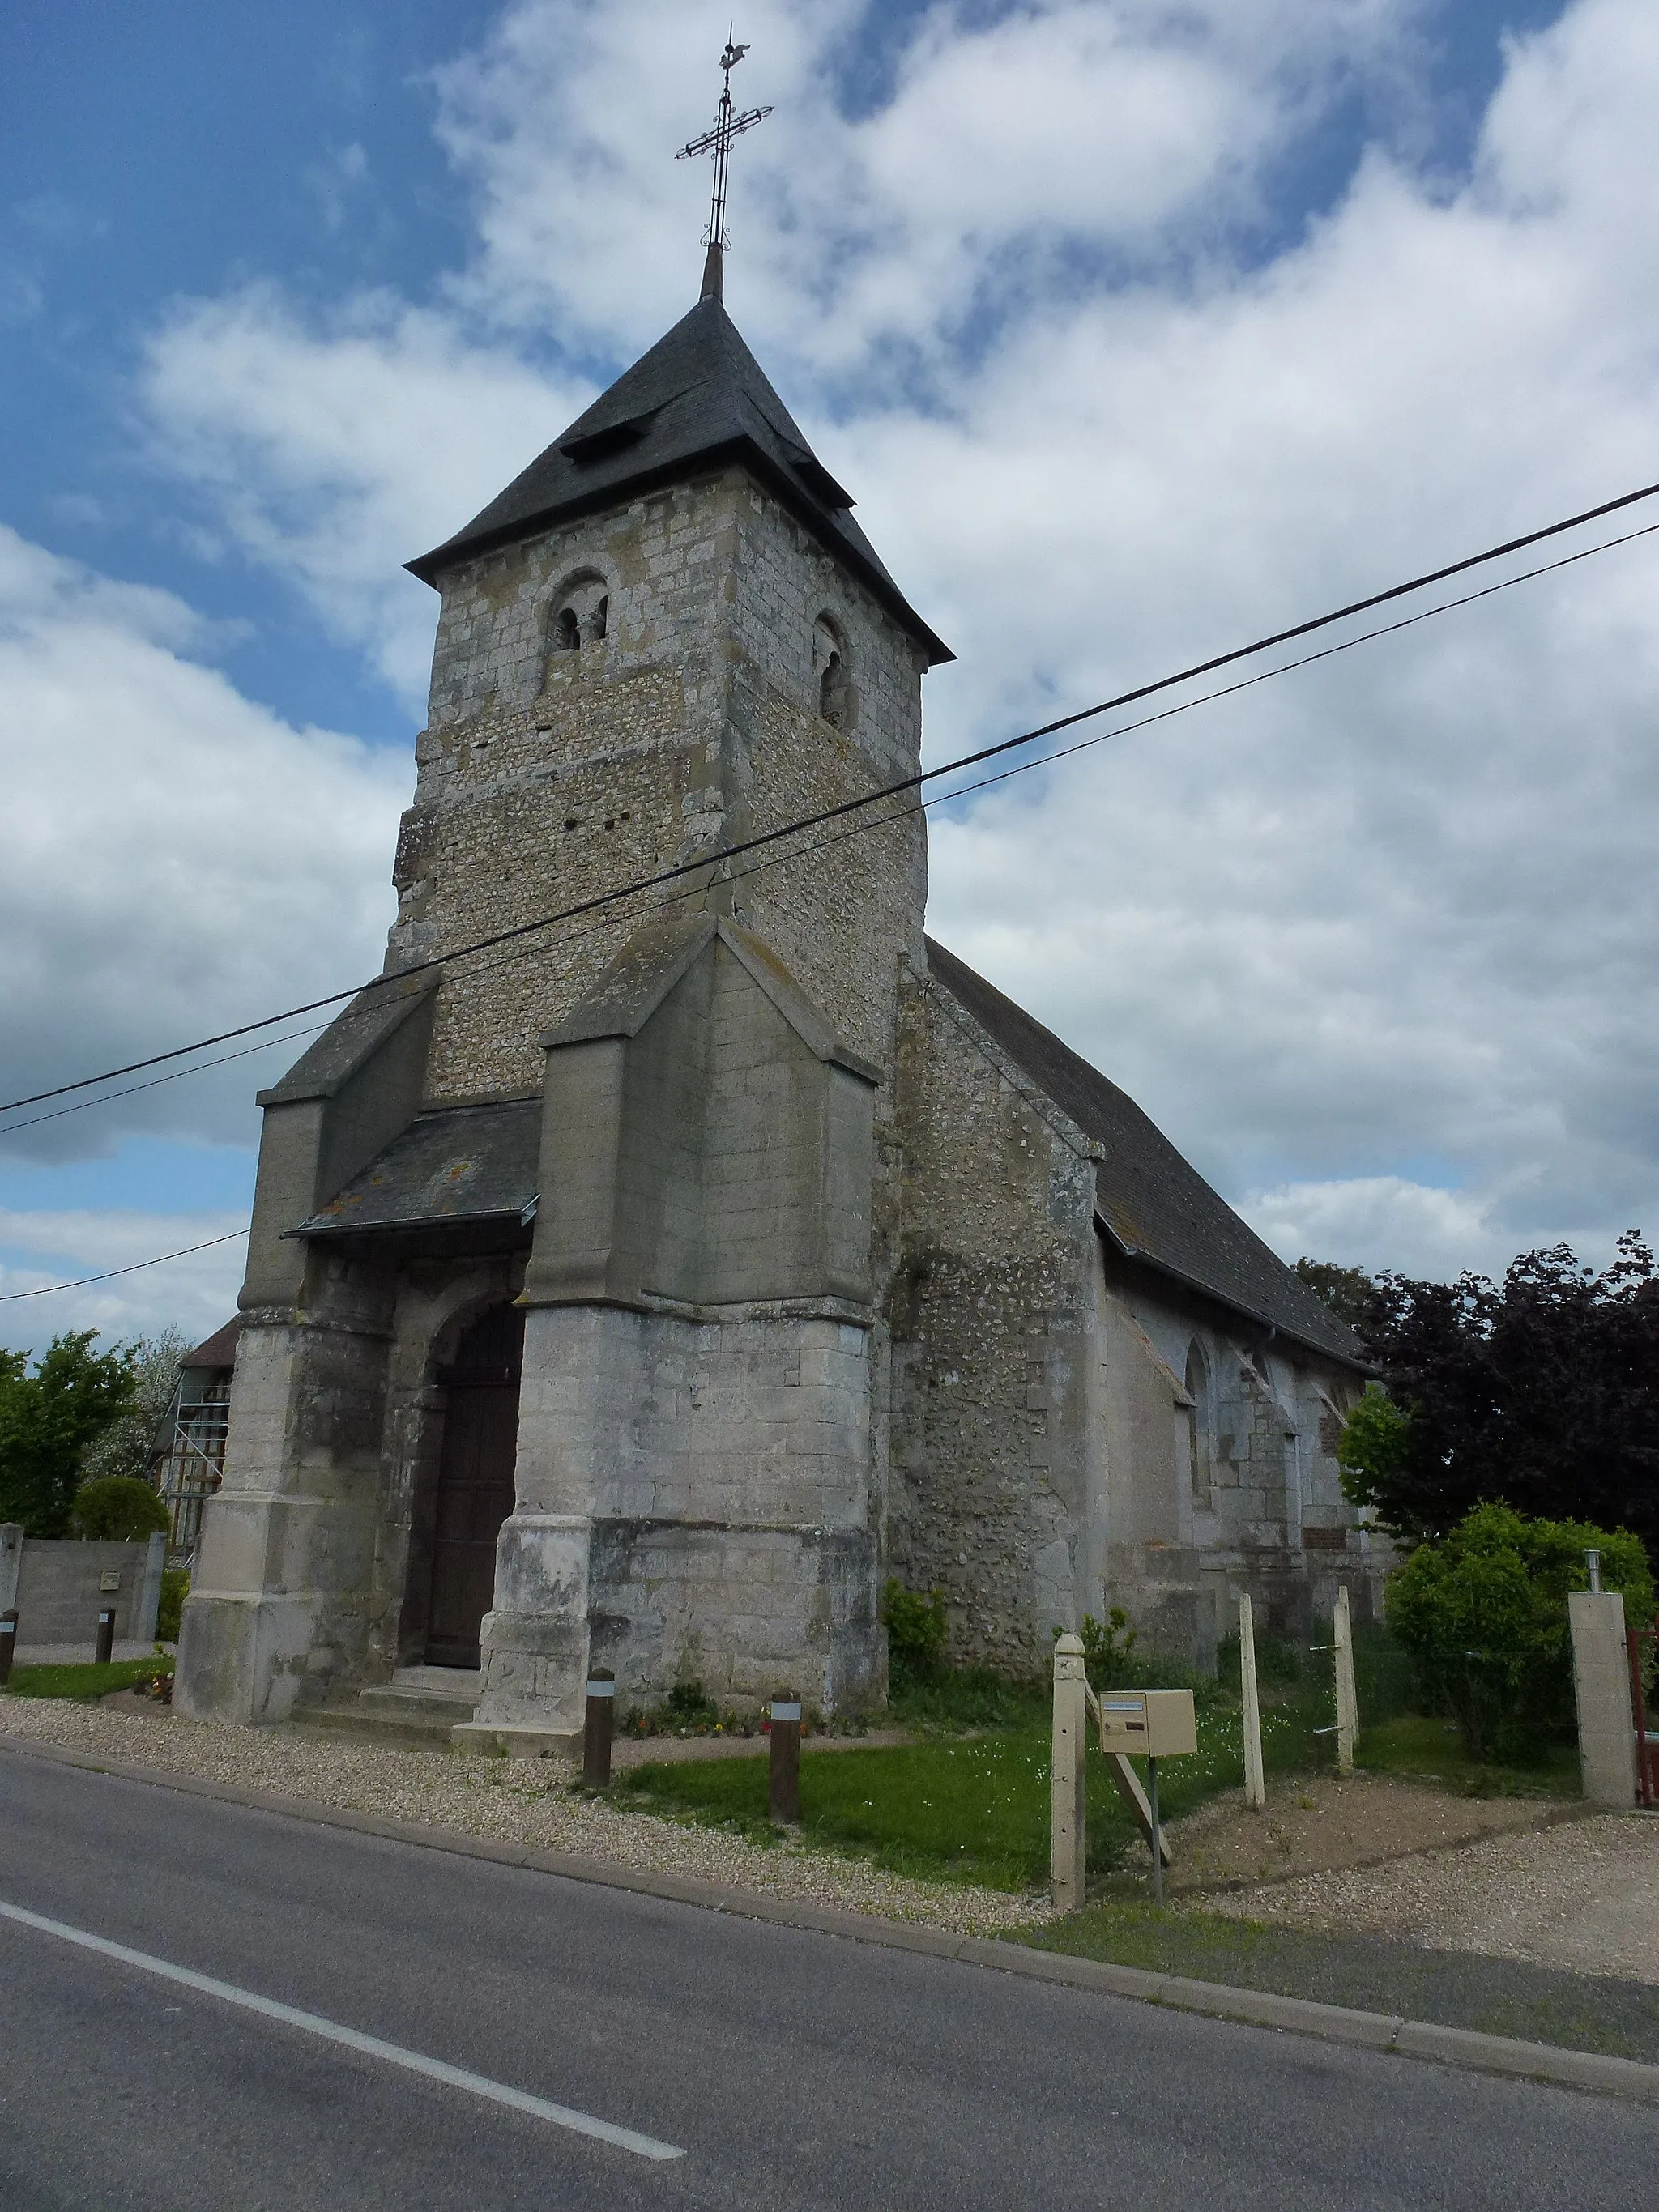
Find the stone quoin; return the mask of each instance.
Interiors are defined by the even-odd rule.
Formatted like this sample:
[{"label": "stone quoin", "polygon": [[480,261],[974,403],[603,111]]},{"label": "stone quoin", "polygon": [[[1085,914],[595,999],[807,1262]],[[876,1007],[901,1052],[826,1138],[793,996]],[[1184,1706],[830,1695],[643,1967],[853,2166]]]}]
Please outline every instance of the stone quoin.
[{"label": "stone quoin", "polygon": [[[191,1714],[264,1723],[422,1669],[453,1668],[459,1712],[483,1738],[531,1747],[578,1739],[589,1668],[609,1668],[630,1702],[695,1677],[720,1700],[757,1705],[785,1680],[826,1711],[878,1704],[886,1693],[884,1581],[945,1592],[954,1656],[1032,1673],[1060,1630],[1121,1603],[1151,1644],[1207,1664],[1244,1589],[1266,1627],[1301,1626],[1346,1581],[1364,1616],[1382,1562],[1340,1491],[1334,1442],[1364,1377],[1358,1343],[1112,1084],[926,934],[926,817],[889,803],[848,837],[816,834],[728,861],[726,848],[891,783],[920,766],[921,678],[949,653],[902,594],[726,315],[716,273],[697,305],[463,532],[410,566],[441,594],[428,713],[393,871],[400,901],[381,985],[357,998],[263,1100],[264,1123],[222,1488],[208,1504],[180,1646],[175,1702]],[[686,862],[690,877],[473,954],[459,949]]]}]

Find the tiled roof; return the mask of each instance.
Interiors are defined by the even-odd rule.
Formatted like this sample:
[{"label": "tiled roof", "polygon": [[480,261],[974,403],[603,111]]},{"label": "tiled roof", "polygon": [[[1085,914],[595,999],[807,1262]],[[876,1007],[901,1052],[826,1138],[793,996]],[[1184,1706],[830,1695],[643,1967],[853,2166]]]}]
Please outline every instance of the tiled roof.
[{"label": "tiled roof", "polygon": [[1125,1092],[931,937],[927,941],[930,973],[1030,1081],[1104,1151],[1097,1166],[1097,1218],[1120,1249],[1249,1316],[1348,1364],[1365,1364],[1358,1340],[1201,1177]]},{"label": "tiled roof", "polygon": [[487,507],[451,539],[406,565],[428,583],[459,562],[728,459],[742,461],[836,555],[854,571],[935,664],[954,657],[902,596],[851,513],[853,501],[822,466],[716,297],[704,297]]},{"label": "tiled roof", "polygon": [[538,1192],[541,1098],[532,1098],[431,1110],[418,1116],[331,1200],[289,1234],[309,1236],[393,1230],[520,1218]]}]

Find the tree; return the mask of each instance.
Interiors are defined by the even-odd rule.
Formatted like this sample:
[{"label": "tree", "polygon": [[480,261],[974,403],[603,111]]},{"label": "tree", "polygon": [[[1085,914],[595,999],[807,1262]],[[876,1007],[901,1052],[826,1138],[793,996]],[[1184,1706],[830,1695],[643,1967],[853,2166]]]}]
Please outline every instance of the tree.
[{"label": "tree", "polygon": [[80,1477],[82,1458],[89,1444],[128,1408],[135,1389],[132,1348],[118,1346],[102,1355],[91,1350],[96,1330],[60,1334],[29,1373],[21,1355],[7,1353],[0,1365],[0,1521],[21,1522],[29,1535],[51,1538],[68,1534],[74,1494]]},{"label": "tree", "polygon": [[1446,1285],[1383,1274],[1360,1334],[1409,1425],[1384,1464],[1345,1432],[1343,1451],[1350,1496],[1376,1508],[1382,1525],[1413,1540],[1446,1534],[1479,1502],[1503,1500],[1522,1514],[1632,1529],[1659,1559],[1659,1288],[1651,1253],[1634,1231],[1619,1239],[1619,1259],[1601,1273],[1580,1263],[1566,1245],[1522,1254],[1509,1267],[1501,1286],[1471,1273]]},{"label": "tree", "polygon": [[1339,1442],[1338,1456],[1344,1493],[1352,1504],[1376,1507],[1397,1487],[1412,1437],[1412,1416],[1389,1397],[1380,1385],[1372,1383],[1348,1415]]},{"label": "tree", "polygon": [[1421,1686],[1451,1711],[1472,1759],[1485,1761],[1499,1751],[1516,1752],[1570,1723],[1572,1707],[1568,1593],[1588,1587],[1587,1548],[1600,1550],[1602,1587],[1625,1595],[1631,1619],[1646,1619],[1654,1608],[1654,1584],[1643,1545],[1626,1531],[1607,1531],[1582,1522],[1530,1519],[1499,1504],[1476,1505],[1448,1535],[1419,1545],[1389,1579],[1384,1597],[1387,1624],[1416,1660]]},{"label": "tree", "polygon": [[1374,1279],[1363,1269],[1340,1267],[1334,1263],[1314,1261],[1304,1256],[1295,1263],[1294,1273],[1336,1316],[1354,1330],[1361,1331],[1369,1319],[1378,1287]]},{"label": "tree", "polygon": [[152,1336],[140,1336],[131,1340],[134,1391],[128,1407],[87,1446],[81,1468],[86,1480],[121,1475],[148,1481],[157,1430],[176,1390],[181,1361],[191,1341],[178,1328],[167,1328]]}]

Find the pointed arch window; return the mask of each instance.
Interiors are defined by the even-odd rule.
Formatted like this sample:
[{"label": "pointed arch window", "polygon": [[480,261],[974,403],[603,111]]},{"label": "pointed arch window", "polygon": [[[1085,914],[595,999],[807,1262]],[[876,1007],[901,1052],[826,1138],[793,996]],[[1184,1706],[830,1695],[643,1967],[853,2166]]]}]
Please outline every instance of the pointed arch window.
[{"label": "pointed arch window", "polygon": [[1189,1444],[1189,1473],[1194,1503],[1206,1507],[1212,1499],[1213,1449],[1209,1365],[1200,1341],[1194,1338],[1188,1352],[1184,1379],[1186,1394],[1190,1401],[1187,1414]]}]

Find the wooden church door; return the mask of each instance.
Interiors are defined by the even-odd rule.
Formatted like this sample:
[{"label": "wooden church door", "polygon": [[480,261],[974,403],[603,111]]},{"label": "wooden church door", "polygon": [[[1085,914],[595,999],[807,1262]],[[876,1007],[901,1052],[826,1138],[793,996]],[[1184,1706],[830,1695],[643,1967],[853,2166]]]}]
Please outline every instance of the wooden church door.
[{"label": "wooden church door", "polygon": [[479,1626],[493,1600],[496,1542],[501,1526],[513,1509],[523,1329],[522,1311],[507,1305],[489,1309],[462,1337],[454,1364],[441,1375],[448,1389],[440,1464],[426,1657],[428,1663],[474,1668],[480,1665]]}]

